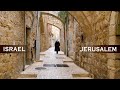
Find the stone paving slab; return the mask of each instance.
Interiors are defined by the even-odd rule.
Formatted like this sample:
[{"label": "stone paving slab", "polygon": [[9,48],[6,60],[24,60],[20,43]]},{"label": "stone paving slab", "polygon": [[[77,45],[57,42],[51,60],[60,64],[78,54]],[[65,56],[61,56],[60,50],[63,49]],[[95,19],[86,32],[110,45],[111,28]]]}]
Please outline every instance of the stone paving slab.
[{"label": "stone paving slab", "polygon": [[71,63],[69,62],[74,63],[74,62],[71,58],[67,57],[64,57],[66,58],[62,60],[64,63],[68,63],[66,62]]},{"label": "stone paving slab", "polygon": [[44,65],[40,62],[36,62],[30,66],[28,68],[27,67],[25,71],[21,72],[21,74],[38,74],[39,72],[39,70],[34,69],[37,67],[42,67]]},{"label": "stone paving slab", "polygon": [[39,60],[43,61],[45,57],[45,55],[40,55],[40,59]]},{"label": "stone paving slab", "polygon": [[46,51],[45,51],[41,52],[39,53],[42,54],[46,53]]}]

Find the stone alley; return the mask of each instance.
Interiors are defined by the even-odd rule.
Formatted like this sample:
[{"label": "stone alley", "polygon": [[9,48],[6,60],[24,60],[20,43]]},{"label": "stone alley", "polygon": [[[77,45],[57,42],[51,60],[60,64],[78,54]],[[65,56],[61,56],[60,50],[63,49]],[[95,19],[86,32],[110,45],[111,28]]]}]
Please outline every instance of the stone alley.
[{"label": "stone alley", "polygon": [[[36,62],[32,65],[27,67],[26,70],[21,73],[21,77],[17,78],[20,79],[92,79],[89,73],[83,69],[74,64],[73,60],[65,56],[63,52],[62,51],[57,54],[54,52],[54,47],[51,48],[44,52],[40,53],[41,57],[39,61]],[[67,66],[64,65],[69,65]],[[63,65],[65,66],[62,66]]]},{"label": "stone alley", "polygon": [[[0,79],[120,79],[120,53],[101,53],[81,52],[82,47],[108,45],[120,45],[120,11],[0,11],[0,52],[1,52],[1,45],[11,45],[15,46],[24,45],[26,52],[15,53],[0,53],[0,75]],[[60,50],[57,55],[54,49],[56,40],[60,42]]]}]

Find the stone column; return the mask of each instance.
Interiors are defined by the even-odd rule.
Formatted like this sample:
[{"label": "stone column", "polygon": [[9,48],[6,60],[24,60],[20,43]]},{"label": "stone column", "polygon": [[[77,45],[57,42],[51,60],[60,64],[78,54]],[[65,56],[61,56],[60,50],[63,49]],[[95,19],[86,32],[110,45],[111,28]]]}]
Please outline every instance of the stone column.
[{"label": "stone column", "polygon": [[41,13],[40,11],[37,11],[38,14],[37,27],[36,40],[36,60],[39,60],[40,56],[40,21],[39,23],[40,19],[39,21]]}]

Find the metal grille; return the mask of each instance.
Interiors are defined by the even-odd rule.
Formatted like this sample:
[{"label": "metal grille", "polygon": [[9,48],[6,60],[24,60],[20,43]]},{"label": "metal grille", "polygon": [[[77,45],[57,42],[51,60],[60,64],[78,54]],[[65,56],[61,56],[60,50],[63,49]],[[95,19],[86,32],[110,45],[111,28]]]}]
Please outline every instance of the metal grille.
[{"label": "metal grille", "polygon": [[42,66],[47,67],[70,67],[66,64],[45,64]]},{"label": "metal grille", "polygon": [[39,70],[43,70],[47,68],[42,67],[37,67],[34,69]]},{"label": "metal grille", "polygon": [[57,67],[70,67],[66,64],[56,64]]},{"label": "metal grille", "polygon": [[66,59],[63,57],[56,57],[56,59]]},{"label": "metal grille", "polygon": [[47,67],[56,67],[56,65],[54,64],[45,64],[42,66]]}]

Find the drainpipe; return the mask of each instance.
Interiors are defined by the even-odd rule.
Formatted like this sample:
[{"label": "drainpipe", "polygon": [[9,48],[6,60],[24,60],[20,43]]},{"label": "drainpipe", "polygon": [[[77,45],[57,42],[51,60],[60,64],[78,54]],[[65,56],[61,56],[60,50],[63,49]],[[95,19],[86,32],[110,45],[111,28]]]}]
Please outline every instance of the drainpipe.
[{"label": "drainpipe", "polygon": [[64,28],[64,48],[65,46],[64,50],[64,54],[66,55],[66,23],[63,24]]},{"label": "drainpipe", "polygon": [[[31,27],[31,33],[33,31],[34,23],[35,18],[34,13],[35,12],[31,12],[33,13],[33,17]],[[31,54],[32,56],[31,61],[31,65],[34,61],[33,60],[33,54],[32,49],[33,51],[34,47],[35,46],[31,47]]]},{"label": "drainpipe", "polygon": [[66,34],[66,56],[68,56],[68,19],[69,13],[67,11],[67,15],[65,23],[65,27],[66,29],[65,28]]},{"label": "drainpipe", "polygon": [[[23,20],[24,18],[24,40],[25,50],[26,48],[26,30],[25,17],[25,11],[23,12],[24,14],[23,18],[24,16]],[[25,70],[26,58],[26,54],[27,52],[24,53],[24,54],[23,67],[23,72]]]}]

